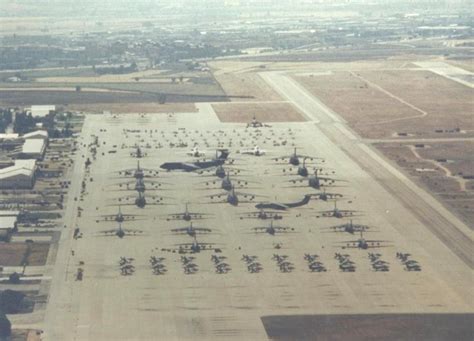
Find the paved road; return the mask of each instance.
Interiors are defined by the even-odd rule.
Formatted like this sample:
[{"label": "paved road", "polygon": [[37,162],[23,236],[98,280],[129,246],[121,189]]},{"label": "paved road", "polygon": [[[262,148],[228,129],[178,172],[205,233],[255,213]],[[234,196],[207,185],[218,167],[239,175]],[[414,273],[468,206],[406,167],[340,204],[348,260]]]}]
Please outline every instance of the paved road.
[{"label": "paved road", "polygon": [[[74,200],[75,197],[79,198],[80,194],[82,180],[84,176],[84,160],[81,156],[86,154],[86,148],[81,145],[77,150],[73,171],[71,177],[71,184],[67,199],[64,221],[67,227],[62,233],[59,241],[55,264],[51,275],[53,280],[52,280],[50,288],[44,323],[44,340],[60,340],[61,338],[56,333],[57,328],[64,330],[62,316],[58,312],[57,307],[62,306],[71,299],[67,286],[63,284],[67,281],[73,281],[74,274],[68,274],[68,267],[71,260],[71,249],[73,232],[76,225],[77,213],[79,202]],[[90,134],[90,126],[86,117],[82,130],[82,137],[88,138]]]},{"label": "paved road", "polygon": [[[462,222],[429,194],[410,180],[370,146],[366,145],[363,140],[350,130],[335,113],[315,98],[292,79],[284,74],[275,72],[267,72],[260,75],[278,92],[297,107],[302,109],[307,116],[320,123],[320,127],[323,131],[376,179],[380,181],[386,189],[398,198],[406,207],[410,208],[420,221],[472,269],[474,268],[473,252],[474,248],[472,231]],[[386,181],[387,173],[392,174],[397,181]]]}]

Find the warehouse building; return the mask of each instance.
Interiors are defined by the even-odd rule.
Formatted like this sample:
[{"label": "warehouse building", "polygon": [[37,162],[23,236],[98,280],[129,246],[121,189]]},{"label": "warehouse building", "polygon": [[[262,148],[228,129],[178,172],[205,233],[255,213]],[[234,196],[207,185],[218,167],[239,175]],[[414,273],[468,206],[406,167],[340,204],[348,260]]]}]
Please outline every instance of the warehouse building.
[{"label": "warehouse building", "polygon": [[45,141],[49,140],[48,139],[48,132],[44,130],[37,130],[23,135],[22,138],[26,140],[29,139],[41,139]]},{"label": "warehouse building", "polygon": [[41,160],[43,159],[46,148],[46,142],[48,141],[41,139],[25,139],[21,152],[19,156],[20,159],[32,159]]},{"label": "warehouse building", "polygon": [[15,165],[1,169],[0,170],[0,188],[5,189],[29,189],[33,188],[35,182],[36,176],[36,159],[31,159],[29,160],[15,160]]},{"label": "warehouse building", "polygon": [[17,227],[17,222],[20,211],[15,211],[5,210],[7,211],[0,210],[0,240],[3,241],[9,241],[11,236],[12,232],[16,231]]}]

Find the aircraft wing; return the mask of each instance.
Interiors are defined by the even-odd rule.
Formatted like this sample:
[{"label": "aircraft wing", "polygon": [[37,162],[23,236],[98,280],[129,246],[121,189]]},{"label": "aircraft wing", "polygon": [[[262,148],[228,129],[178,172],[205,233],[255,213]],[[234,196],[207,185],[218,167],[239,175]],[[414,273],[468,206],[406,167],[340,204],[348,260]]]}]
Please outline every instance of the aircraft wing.
[{"label": "aircraft wing", "polygon": [[267,202],[265,203],[260,203],[255,205],[255,208],[260,209],[265,209],[282,210],[287,210],[288,208],[289,207],[285,205],[280,203],[273,203]]},{"label": "aircraft wing", "polygon": [[262,197],[260,198],[265,197],[267,196],[255,194],[251,193],[247,193],[238,191],[235,191],[236,194],[240,196],[244,196],[242,197],[247,198],[249,197],[253,199],[253,198]]}]

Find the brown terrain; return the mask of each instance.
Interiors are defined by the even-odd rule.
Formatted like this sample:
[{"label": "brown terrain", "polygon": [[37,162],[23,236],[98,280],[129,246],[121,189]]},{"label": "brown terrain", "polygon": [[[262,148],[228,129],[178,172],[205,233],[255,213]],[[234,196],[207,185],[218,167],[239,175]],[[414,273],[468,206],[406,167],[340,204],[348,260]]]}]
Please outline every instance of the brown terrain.
[{"label": "brown terrain", "polygon": [[28,244],[26,243],[10,243],[6,244],[4,243],[0,249],[0,266],[22,266],[22,262],[26,261],[29,266],[34,266],[45,265],[46,259],[48,254],[50,243],[45,243],[35,242],[31,243],[29,256],[27,256]]},{"label": "brown terrain", "polygon": [[249,122],[253,119],[254,115],[258,121],[265,122],[296,122],[305,121],[305,119],[292,104],[283,102],[279,103],[260,103],[236,103],[214,104],[212,106],[221,122],[226,122],[245,123]]},{"label": "brown terrain", "polygon": [[380,71],[352,71],[334,72],[330,75],[306,76],[296,76],[295,79],[303,85],[314,95],[349,122],[361,136],[369,138],[381,138],[393,136],[399,133],[423,137],[446,135],[446,133],[436,133],[435,130],[454,130],[458,128],[472,133],[474,129],[474,121],[472,117],[473,92],[470,88],[426,71],[403,70],[389,71]]}]

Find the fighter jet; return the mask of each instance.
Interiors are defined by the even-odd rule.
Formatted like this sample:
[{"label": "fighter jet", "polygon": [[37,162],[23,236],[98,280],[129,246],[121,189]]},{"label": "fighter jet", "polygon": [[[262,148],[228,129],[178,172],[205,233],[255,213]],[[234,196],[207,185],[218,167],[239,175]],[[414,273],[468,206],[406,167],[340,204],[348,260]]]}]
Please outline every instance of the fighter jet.
[{"label": "fighter jet", "polygon": [[256,227],[251,230],[253,230],[257,233],[267,233],[273,236],[278,233],[283,233],[294,232],[295,230],[294,228],[278,226],[274,226],[273,224],[273,220],[270,221],[270,226],[262,227]]},{"label": "fighter jet", "polygon": [[160,165],[160,169],[164,169],[167,171],[180,171],[191,172],[200,171],[206,169],[220,166],[224,164],[228,158],[229,153],[227,149],[221,149],[217,151],[221,153],[211,160],[206,160],[190,162],[166,162]]},{"label": "fighter jet", "polygon": [[240,154],[249,155],[257,156],[261,156],[266,154],[266,151],[262,149],[259,148],[259,146],[255,146],[253,149],[247,150],[242,150],[241,149]]},{"label": "fighter jet", "polygon": [[198,148],[199,147],[195,147],[193,148],[188,152],[186,154],[193,157],[200,157],[205,156],[205,152],[201,152]]},{"label": "fighter jet", "polygon": [[193,212],[189,212],[188,208],[188,204],[186,202],[185,207],[185,211],[181,213],[173,213],[165,215],[167,216],[166,220],[168,221],[177,220],[191,221],[192,220],[204,219],[208,218],[212,216],[211,214]]},{"label": "fighter jet", "polygon": [[390,243],[389,241],[381,240],[366,240],[363,236],[363,231],[360,231],[360,238],[357,240],[340,242],[337,244],[346,244],[340,247],[344,248],[342,249],[349,248],[356,248],[365,250],[371,248],[375,248],[388,247],[393,246],[385,243]]},{"label": "fighter jet", "polygon": [[262,209],[259,210],[255,212],[249,212],[240,214],[240,219],[254,219],[267,220],[265,219],[279,220],[283,219],[283,217],[281,213],[273,212],[266,211]]},{"label": "fighter jet", "polygon": [[256,115],[254,115],[252,121],[247,124],[247,128],[251,127],[253,128],[270,127],[270,125],[264,124],[256,119]]},{"label": "fighter jet", "polygon": [[302,200],[295,202],[287,203],[265,202],[260,203],[256,205],[255,204],[255,208],[262,210],[268,209],[277,210],[288,210],[288,209],[302,206],[307,205],[310,201],[314,194],[305,194]]},{"label": "fighter jet", "polygon": [[330,232],[346,232],[352,234],[359,232],[367,231],[370,227],[366,225],[355,224],[354,225],[352,220],[350,220],[350,223],[345,223],[340,225],[332,226],[322,229],[326,229],[333,230]]},{"label": "fighter jet", "polygon": [[135,151],[132,151],[130,154],[130,156],[137,158],[141,158],[147,156],[147,153],[143,152],[140,146],[138,145],[134,145]]},{"label": "fighter jet", "polygon": [[125,221],[136,220],[137,215],[127,214],[123,214],[121,210],[121,206],[119,204],[118,213],[116,214],[106,215],[102,215],[99,217],[103,218],[95,221],[98,223],[101,221],[114,221],[118,223],[122,223]]},{"label": "fighter jet", "polygon": [[135,236],[143,234],[143,231],[139,230],[137,230],[123,229],[121,223],[118,223],[118,227],[116,229],[110,230],[101,231],[98,233],[100,233],[104,236],[116,236],[122,239],[126,236]]},{"label": "fighter jet", "polygon": [[159,172],[157,170],[141,168],[139,163],[141,162],[137,161],[137,166],[136,168],[128,169],[124,169],[118,172],[119,175],[128,177],[132,176],[136,179],[144,178],[147,177],[154,177],[158,176]]},{"label": "fighter jet", "polygon": [[[214,203],[228,203],[234,206],[236,206],[240,203],[247,203],[252,202],[255,198],[259,196],[259,195],[247,193],[239,192],[235,191],[235,187],[232,187],[230,191],[225,193],[215,194],[207,196],[208,197],[212,200],[216,198],[220,199],[221,197],[225,196],[226,199],[222,201],[218,202],[211,202]],[[238,196],[240,196],[244,197],[245,201],[241,201]]]},{"label": "fighter jet", "polygon": [[337,200],[335,200],[334,203],[334,209],[330,210],[321,211],[317,212],[320,214],[316,215],[317,218],[324,217],[330,217],[341,218],[355,215],[353,214],[359,211],[351,210],[342,210],[337,207]]},{"label": "fighter jet", "polygon": [[207,234],[212,232],[212,230],[208,228],[196,227],[194,227],[192,221],[189,226],[181,228],[170,229],[172,230],[170,231],[176,234],[186,234],[192,237],[194,237],[198,234]]},{"label": "fighter jet", "polygon": [[324,159],[305,155],[297,154],[296,149],[298,148],[294,148],[294,153],[288,156],[284,156],[276,158],[273,158],[273,160],[278,161],[276,162],[281,161],[288,160],[288,163],[292,165],[297,166],[300,164],[299,158],[302,158],[307,159],[311,161],[318,160],[322,160],[320,161],[324,162]]}]

